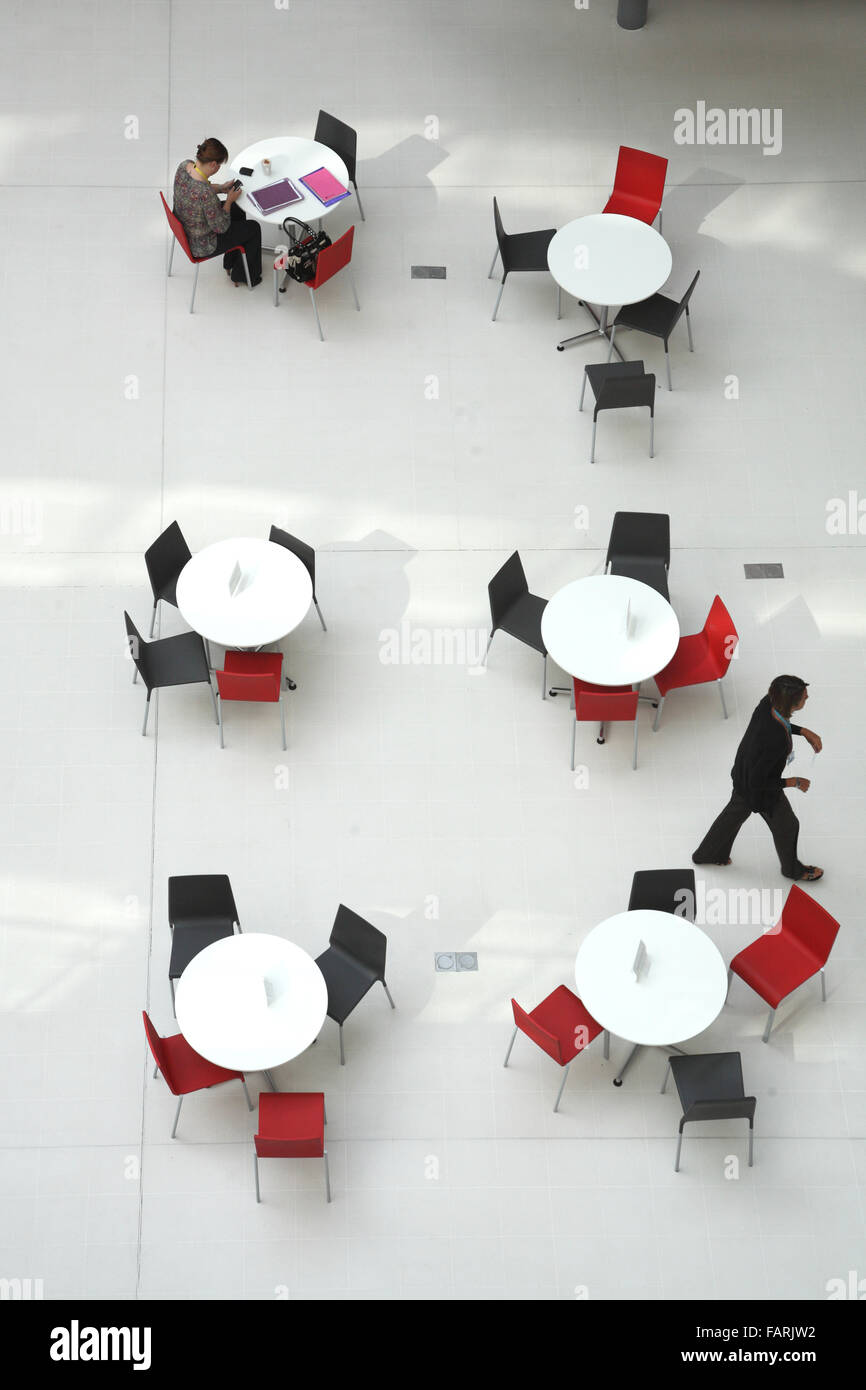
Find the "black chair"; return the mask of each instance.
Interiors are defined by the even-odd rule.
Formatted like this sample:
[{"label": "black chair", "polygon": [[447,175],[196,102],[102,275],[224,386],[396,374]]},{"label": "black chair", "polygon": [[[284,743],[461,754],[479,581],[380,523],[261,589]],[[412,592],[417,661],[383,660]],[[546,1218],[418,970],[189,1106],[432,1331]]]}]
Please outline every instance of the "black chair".
[{"label": "black chair", "polygon": [[689,310],[689,301],[700,274],[698,270],[683,297],[679,302],[657,293],[644,300],[622,308],[617,315],[612,328],[608,361],[613,353],[616,327],[632,328],[663,340],[666,364],[668,388],[672,391],[669,350],[669,337],[684,312],[688,331],[690,351],[694,352]]},{"label": "black chair", "polygon": [[[507,234],[504,229],[499,211],[497,200],[494,196],[493,205],[497,247],[488,275],[491,279],[497,256],[501,256],[503,275],[492,318],[495,322],[507,275],[511,272],[549,272],[547,253],[548,246],[555,233],[555,229],[513,234]],[[557,290],[557,319],[561,311],[561,288]]]},{"label": "black chair", "polygon": [[605,563],[605,572],[635,579],[652,587],[669,602],[667,578],[670,561],[670,517],[666,514],[631,512],[615,512]]},{"label": "black chair", "polygon": [[315,553],[314,548],[272,524],[269,535],[269,541],[283,546],[300,559],[310,575],[313,588],[313,599],[323,630],[328,631],[316,596],[315,565]]},{"label": "black chair", "polygon": [[158,601],[164,600],[177,608],[176,585],[181,572],[192,556],[178,523],[174,520],[147,550],[144,557],[154,597],[153,610],[149,636],[153,637]]},{"label": "black chair", "polygon": [[627,911],[646,910],[666,912],[680,916],[694,924],[695,918],[696,887],[694,868],[639,871],[634,873]]},{"label": "black chair", "polygon": [[594,464],[594,455],[598,413],[604,410],[648,406],[650,411],[650,435],[649,456],[654,458],[654,421],[655,377],[653,373],[645,373],[642,360],[610,364],[591,364],[586,366],[578,409],[582,411],[586,386],[588,380],[596,402],[594,410],[590,462]]},{"label": "black chair", "polygon": [[366,220],[356,180],[357,144],[357,131],[325,111],[320,110],[318,116],[314,137],[315,141],[328,147],[341,157],[346,166],[349,179],[354,189],[361,218]]},{"label": "black chair", "polygon": [[756,1100],[754,1096],[745,1097],[740,1053],[735,1052],[672,1056],[669,1060],[661,1092],[665,1093],[668,1077],[672,1071],[683,1112],[680,1122],[674,1169],[678,1172],[684,1125],[690,1122],[732,1119],[747,1119],[749,1123],[749,1140],[748,1163],[753,1167],[753,1141]]},{"label": "black chair", "polygon": [[543,699],[547,699],[547,652],[541,634],[541,619],[548,600],[530,593],[519,554],[516,550],[488,584],[492,628],[484,658],[485,664],[495,632],[500,629],[542,654],[544,659],[543,674]]},{"label": "black chair", "polygon": [[329,940],[329,948],[315,960],[325,978],[328,994],[328,1016],[339,1024],[340,1064],[345,1065],[343,1043],[343,1023],[375,982],[382,983],[392,1010],[395,1006],[385,980],[387,937],[355,913],[341,904],[338,909]]},{"label": "black chair", "polygon": [[193,875],[170,876],[168,882],[168,917],[172,938],[172,947],[169,967],[169,977],[173,1005],[175,993],[174,984],[194,956],[217,940],[233,935],[235,925],[242,930],[228,875],[221,874]]},{"label": "black chair", "polygon": [[207,683],[213,700],[215,721],[219,723],[215,696],[203,640],[197,633],[187,633],[148,642],[143,639],[128,614],[124,612],[129,650],[136,669],[133,679],[134,684],[140,672],[147,691],[145,714],[142,729],[142,737],[146,733],[152,690],[166,687],[197,683]]}]

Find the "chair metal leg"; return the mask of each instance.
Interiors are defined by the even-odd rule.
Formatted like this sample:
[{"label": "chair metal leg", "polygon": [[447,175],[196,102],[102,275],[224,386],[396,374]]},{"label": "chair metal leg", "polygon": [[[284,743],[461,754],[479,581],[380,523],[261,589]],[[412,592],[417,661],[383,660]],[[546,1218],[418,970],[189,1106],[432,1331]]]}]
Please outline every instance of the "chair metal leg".
[{"label": "chair metal leg", "polygon": [[772,1009],[769,1014],[768,1018],[762,1038],[763,1043],[768,1042],[775,1014],[775,1009]]},{"label": "chair metal leg", "polygon": [[314,604],[323,630],[327,632],[327,627],[317,600],[314,595]]},{"label": "chair metal leg", "polygon": [[514,1042],[518,1033],[518,1029],[515,1025],[506,1054],[503,1066],[507,1068]]},{"label": "chair metal leg", "polygon": [[543,687],[542,694],[543,700],[547,700],[547,653],[545,653],[543,660],[543,671],[542,675],[543,681]]},{"label": "chair metal leg", "polygon": [[189,313],[192,314],[194,310],[194,301],[196,292],[198,275],[199,273],[199,266],[196,264],[191,296]]},{"label": "chair metal leg", "polygon": [[171,1133],[171,1137],[173,1140],[176,1136],[176,1131],[182,1106],[183,1096],[179,1097],[173,1125]]},{"label": "chair metal leg", "polygon": [[621,1087],[623,1078],[630,1065],[639,1049],[640,1044],[635,1044],[632,1048],[616,1077],[613,1081],[614,1086]]},{"label": "chair metal leg", "polygon": [[154,600],[151,623],[149,633],[149,638],[152,639],[153,637],[157,611],[158,600]]},{"label": "chair metal leg", "polygon": [[750,1122],[749,1129],[749,1139],[748,1162],[748,1166],[753,1166],[753,1145],[754,1131],[753,1126]]},{"label": "chair metal leg", "polygon": [[135,685],[137,682],[138,669],[133,662],[133,676],[132,683]]},{"label": "chair metal leg", "polygon": [[320,321],[314,291],[311,289],[309,290],[313,307],[320,338],[321,342],[325,340]]},{"label": "chair metal leg", "polygon": [[669,391],[672,391],[672,386],[670,364],[670,356],[668,347],[666,345],[665,349],[665,353],[667,377],[668,387]]},{"label": "chair metal leg", "polygon": [[652,459],[654,456],[654,416],[651,412],[650,419],[650,440],[649,455]]},{"label": "chair metal leg", "polygon": [[220,723],[219,712],[216,695],[213,685],[211,684],[209,679],[208,683],[214,707],[215,717],[215,722]]},{"label": "chair metal leg", "polygon": [[325,1171],[325,1181],[327,1201],[329,1204],[332,1200],[329,1174],[329,1168],[327,1150],[323,1149],[323,1155]]},{"label": "chair metal leg", "polygon": [[562,289],[560,285],[557,288],[557,315],[556,313],[557,320],[561,320],[562,293]]},{"label": "chair metal leg", "polygon": [[254,1160],[255,1186],[256,1192],[256,1199],[257,1203],[261,1203],[259,1176],[258,1156],[254,1148],[253,1156]]},{"label": "chair metal leg", "polygon": [[664,705],[665,697],[660,697],[659,700],[655,719],[652,728],[653,732],[658,730],[659,723],[663,706]]},{"label": "chair metal leg", "polygon": [[721,700],[724,719],[728,718],[723,685],[721,677],[717,682]]},{"label": "chair metal leg", "polygon": [[493,272],[495,265],[497,259],[499,255],[499,248],[498,243],[490,266],[487,279],[492,278]]},{"label": "chair metal leg", "polygon": [[576,743],[576,729],[577,721],[575,717],[572,721],[571,746],[571,770],[575,771]]},{"label": "chair metal leg", "polygon": [[584,402],[587,379],[587,375],[585,370],[584,374],[581,392],[579,402],[579,411],[582,411]]},{"label": "chair metal leg", "polygon": [[175,238],[173,233],[170,238],[170,251],[168,260],[167,275],[170,277],[172,273],[173,256],[175,247]]},{"label": "chair metal leg", "polygon": [[170,990],[171,994],[173,1013],[176,1018],[175,1001],[175,986],[173,978],[169,977]]},{"label": "chair metal leg", "polygon": [[356,285],[353,272],[349,266],[349,277],[354,299],[356,310],[360,312],[360,305],[357,294]]},{"label": "chair metal leg", "polygon": [[660,207],[658,215],[658,230],[660,235],[662,234],[663,218],[662,210]]},{"label": "chair metal leg", "polygon": [[608,1030],[604,1030],[603,1037],[604,1049],[603,1053],[605,1060],[609,1060],[610,1054],[610,1033]]},{"label": "chair metal leg", "polygon": [[679,1131],[674,1168],[675,1173],[679,1171],[680,1158],[682,1143],[683,1132],[681,1128]]},{"label": "chair metal leg", "polygon": [[142,736],[146,736],[147,725],[150,705],[150,698],[151,692],[148,691],[146,700],[144,718],[142,728]]},{"label": "chair metal leg", "polygon": [[282,696],[280,696],[278,701],[280,712],[282,736],[282,745],[283,751],[287,749],[286,729],[285,720],[285,711]]},{"label": "chair metal leg", "polygon": [[820,977],[822,997],[822,1002],[826,1002],[826,988],[824,968],[822,967],[819,973]]},{"label": "chair metal leg", "polygon": [[661,1094],[665,1094],[668,1080],[672,1069],[669,1061],[665,1071],[663,1082],[661,1088]]},{"label": "chair metal leg", "polygon": [[599,733],[597,739],[598,744],[605,744],[604,731],[604,722],[601,722],[599,726]]},{"label": "chair metal leg", "polygon": [[153,1079],[156,1079],[158,1074],[158,1065],[155,1065],[153,1075]]},{"label": "chair metal leg", "polygon": [[690,351],[694,352],[692,332],[689,309],[687,305],[685,312]]},{"label": "chair metal leg", "polygon": [[386,983],[384,979],[381,982],[385,991],[387,997],[390,1005],[392,1009],[395,1009],[395,1005],[392,997]]},{"label": "chair metal leg", "polygon": [[223,725],[221,715],[221,707],[222,703],[221,698],[217,705],[218,715],[219,737],[219,745],[221,749],[224,749],[224,742]]},{"label": "chair metal leg", "polygon": [[280,273],[274,266],[273,275],[273,296],[274,306],[278,307],[279,303],[278,294],[278,282]]},{"label": "chair metal leg", "polygon": [[570,1063],[564,1068],[564,1072],[561,1084],[559,1089],[554,1107],[554,1113],[557,1113],[562,1095],[564,1089],[571,1063]]},{"label": "chair metal leg", "polygon": [[251,281],[246,253],[245,251],[241,251],[241,253],[248,289],[251,291],[253,287]]},{"label": "chair metal leg", "polygon": [[616,329],[616,325],[614,324],[611,329],[609,354],[606,362],[610,362],[614,351],[614,342]]},{"label": "chair metal leg", "polygon": [[249,1094],[245,1078],[241,1078],[241,1082],[248,1105],[248,1110],[252,1111],[253,1107],[253,1104]]},{"label": "chair metal leg", "polygon": [[590,463],[594,464],[594,455],[596,439],[597,421],[595,418],[593,424],[592,437],[591,442]]},{"label": "chair metal leg", "polygon": [[636,770],[637,766],[638,734],[638,719],[636,714],[634,725],[634,735],[633,758],[633,770]]},{"label": "chair metal leg", "polygon": [[340,1058],[340,1064],[345,1065],[344,1049],[343,1044],[343,1025],[339,1023],[339,1036]]},{"label": "chair metal leg", "polygon": [[491,632],[482,662],[482,666],[486,664],[487,658],[493,638],[495,634],[495,629]]},{"label": "chair metal leg", "polygon": [[732,969],[729,966],[727,973],[727,984],[725,1000],[724,1002],[727,1003],[731,983],[733,975]]},{"label": "chair metal leg", "polygon": [[504,289],[505,281],[506,276],[503,276],[499,292],[493,312],[492,321],[496,321],[499,306]]},{"label": "chair metal leg", "polygon": [[362,221],[366,220],[357,185],[353,181],[353,185]]},{"label": "chair metal leg", "polygon": [[270,1071],[265,1068],[264,1074],[268,1082],[271,1091],[276,1092],[278,1088],[277,1088]]}]

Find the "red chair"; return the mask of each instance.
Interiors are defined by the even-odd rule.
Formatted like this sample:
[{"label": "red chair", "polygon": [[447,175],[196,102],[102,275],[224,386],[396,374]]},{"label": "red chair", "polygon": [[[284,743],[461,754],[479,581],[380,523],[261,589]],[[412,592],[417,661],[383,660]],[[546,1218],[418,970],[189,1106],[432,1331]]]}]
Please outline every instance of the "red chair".
[{"label": "red chair", "polygon": [[728,988],[733,974],[738,975],[771,1007],[762,1041],[768,1043],[775,1013],[781,1001],[818,972],[821,977],[822,1001],[826,1001],[824,969],[840,925],[823,907],[796,885],[792,885],[778,923],[733,958],[728,973]]},{"label": "red chair", "polygon": [[254,1165],[257,1202],[261,1203],[258,1158],[324,1158],[325,1178],[327,1201],[331,1201],[328,1160],[324,1142],[325,1106],[323,1093],[301,1093],[263,1092],[259,1098],[259,1132],[254,1137]]},{"label": "red chair", "polygon": [[681,637],[672,660],[654,677],[660,696],[653,731],[657,731],[665,698],[669,690],[714,681],[718,683],[724,718],[728,717],[723,688],[721,682],[727,671],[738,643],[738,634],[728,611],[720,597],[716,594],[702,632]]},{"label": "red chair", "polygon": [[661,206],[668,162],[666,158],[626,146],[620,146],[612,194],[602,212],[624,215],[651,224],[658,214],[660,233],[662,228]]},{"label": "red chair", "polygon": [[[195,267],[195,272],[189,312],[193,314],[199,268],[200,264],[229,252],[217,252],[210,256],[197,258],[192,255],[186,233],[180,220],[169,208],[164,195],[160,191],[160,196],[172,234],[172,239],[167,272],[170,278],[172,271],[172,265],[175,243],[179,244],[188,259]],[[229,247],[227,251],[239,251],[242,257],[248,288],[252,289],[245,249],[241,246]]]},{"label": "red chair", "polygon": [[[287,748],[284,706],[282,702],[282,653],[226,651],[224,669],[215,673],[218,691],[218,718],[220,747],[224,748],[222,709],[223,700],[279,703],[283,749]],[[294,688],[294,683],[289,683],[289,688]]]},{"label": "red chair", "polygon": [[610,687],[600,686],[574,678],[574,709],[575,717],[572,727],[571,752],[571,770],[575,769],[576,726],[578,722],[599,722],[598,744],[604,744],[604,722],[634,720],[633,770],[637,765],[638,725],[637,718],[639,694],[628,686]]},{"label": "red chair", "polygon": [[[512,1004],[515,1026],[504,1063],[507,1067],[518,1029],[565,1069],[554,1108],[557,1112],[572,1059],[602,1032],[602,1027],[587,1011],[578,997],[566,985],[561,985],[548,996],[530,1013],[526,1013],[512,997]],[[604,1029],[604,1058],[609,1059],[610,1034]]]},{"label": "red chair", "polygon": [[351,268],[351,260],[355,227],[351,226],[336,242],[320,251],[317,260],[315,277],[307,283],[310,291],[320,338],[325,341],[318,312],[314,290],[318,289],[345,267],[348,267],[350,281],[355,302],[356,310],[360,310],[354,278]]},{"label": "red chair", "polygon": [[249,1110],[253,1108],[243,1073],[223,1068],[212,1063],[194,1051],[182,1034],[163,1038],[157,1033],[146,1011],[142,1015],[148,1043],[155,1062],[154,1077],[160,1070],[170,1091],[179,1098],[171,1135],[174,1140],[184,1095],[235,1079],[241,1079]]}]

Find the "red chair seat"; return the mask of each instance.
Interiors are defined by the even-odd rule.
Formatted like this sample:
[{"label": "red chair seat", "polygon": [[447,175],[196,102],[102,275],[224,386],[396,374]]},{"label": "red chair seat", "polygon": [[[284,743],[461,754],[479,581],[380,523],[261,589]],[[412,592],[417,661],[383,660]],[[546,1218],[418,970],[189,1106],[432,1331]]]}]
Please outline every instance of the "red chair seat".
[{"label": "red chair seat", "polygon": [[665,157],[626,146],[620,146],[612,193],[603,211],[633,217],[651,224],[660,210],[663,196],[668,162]]},{"label": "red chair seat", "polygon": [[274,702],[279,700],[283,657],[282,653],[261,653],[234,651],[226,651],[223,670],[216,673],[221,698],[230,700]]},{"label": "red chair seat", "polygon": [[244,1079],[243,1073],[223,1068],[212,1063],[196,1052],[181,1034],[162,1038],[165,1066],[161,1066],[163,1076],[171,1091],[176,1095],[184,1095],[235,1079]]},{"label": "red chair seat", "polygon": [[324,1093],[297,1093],[261,1092],[259,1099],[259,1116],[258,1131],[254,1139],[256,1152],[259,1157],[324,1157]]},{"label": "red chair seat", "polygon": [[731,970],[746,982],[774,1010],[782,1000],[819,971],[823,963],[798,942],[789,937],[766,934],[740,952],[731,962]]},{"label": "red chair seat", "polygon": [[716,653],[710,647],[704,632],[681,637],[677,648],[669,664],[654,677],[660,694],[665,695],[672,689],[717,680],[721,673]]},{"label": "red chair seat", "polygon": [[[602,1032],[602,1027],[588,1012],[580,999],[566,985],[560,985],[527,1015],[542,1033],[547,1035],[548,1045],[533,1032],[527,1034],[561,1065],[566,1065],[596,1037]],[[522,1031],[528,1031],[520,1024],[515,1011],[515,1021]]]},{"label": "red chair seat", "polygon": [[632,686],[605,686],[594,684],[576,677],[573,680],[576,701],[578,693],[607,694],[611,694],[632,693]]},{"label": "red chair seat", "polygon": [[660,204],[651,200],[635,195],[623,193],[613,193],[602,211],[606,214],[615,214],[632,217],[650,224],[654,221],[658,213]]}]

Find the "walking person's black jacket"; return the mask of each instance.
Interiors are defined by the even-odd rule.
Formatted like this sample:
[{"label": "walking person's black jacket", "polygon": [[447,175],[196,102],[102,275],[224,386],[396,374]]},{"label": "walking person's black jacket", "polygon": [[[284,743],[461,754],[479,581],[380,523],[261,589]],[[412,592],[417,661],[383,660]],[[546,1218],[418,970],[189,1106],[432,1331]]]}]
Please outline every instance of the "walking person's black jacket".
[{"label": "walking person's black jacket", "polygon": [[[773,716],[769,694],[759,701],[737,751],[734,765],[731,772],[734,790],[745,800],[753,812],[771,811],[782,792],[784,770],[793,745],[784,726]],[[800,734],[801,727],[791,723],[791,734]]]}]

